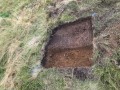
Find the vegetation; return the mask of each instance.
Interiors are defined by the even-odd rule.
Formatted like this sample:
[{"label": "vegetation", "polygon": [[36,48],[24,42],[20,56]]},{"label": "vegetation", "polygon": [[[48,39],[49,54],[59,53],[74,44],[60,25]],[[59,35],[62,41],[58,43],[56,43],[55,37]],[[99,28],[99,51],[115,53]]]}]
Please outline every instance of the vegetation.
[{"label": "vegetation", "polygon": [[[47,40],[50,34],[52,29],[62,23],[72,21],[82,17],[91,16],[91,12],[95,12],[96,13],[100,16],[104,15],[106,11],[112,8],[110,7],[118,8],[120,8],[120,4],[118,6],[119,0],[113,3],[113,2],[114,0],[81,0],[81,2],[77,2],[72,0],[66,0],[65,5],[64,3],[65,8],[62,8],[61,4],[58,3],[53,0],[0,0],[0,90],[64,90],[66,86],[66,82],[64,79],[64,75],[62,75],[55,69],[45,69],[41,68],[40,72],[39,69],[36,77],[32,76],[32,72],[33,68],[40,64],[40,60],[42,60],[42,57],[44,52],[44,48]],[[73,84],[72,90],[108,90],[106,89],[113,90],[119,90],[120,86],[120,74],[119,65],[112,62],[119,62],[120,56],[120,51],[118,50],[113,54],[112,58],[110,57],[109,57],[104,61],[108,61],[102,66],[97,65],[93,66],[95,71],[95,75],[100,78],[98,80],[92,81],[87,80],[83,82],[74,79],[70,82]],[[112,16],[107,15],[106,20],[102,21],[98,21],[95,23],[93,22],[97,32],[99,32],[103,24],[109,21],[110,20],[115,19],[115,20],[119,18],[119,12],[115,13],[114,12]],[[101,57],[99,53],[95,53],[95,59],[96,61],[98,57]],[[107,7],[100,6],[103,3],[108,3],[106,6]],[[56,9],[57,7],[59,12],[53,13]],[[107,5],[112,5],[111,3],[115,4],[113,6],[109,7]],[[49,17],[51,13],[52,17]],[[63,12],[59,11],[63,10]]]},{"label": "vegetation", "polygon": [[96,74],[100,77],[99,80],[99,86],[102,87],[100,86],[104,87],[105,90],[109,89],[110,90],[119,90],[120,84],[120,75],[119,66],[114,63],[116,62],[117,63],[120,57],[120,52],[118,51],[115,53],[114,54],[111,59],[107,59],[103,66],[97,66],[95,70],[95,74]]}]

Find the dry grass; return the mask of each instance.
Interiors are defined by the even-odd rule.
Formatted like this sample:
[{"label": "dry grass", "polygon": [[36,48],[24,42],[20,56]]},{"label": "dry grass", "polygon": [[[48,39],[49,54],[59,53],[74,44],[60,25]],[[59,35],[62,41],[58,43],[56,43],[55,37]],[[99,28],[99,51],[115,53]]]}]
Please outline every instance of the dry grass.
[{"label": "dry grass", "polygon": [[[34,44],[37,43],[36,46],[32,47],[28,46],[27,43],[28,41],[29,43],[31,38],[31,40],[35,37],[46,35],[45,34],[47,28],[46,25],[46,19],[45,21],[46,15],[46,13],[42,10],[45,10],[40,8],[44,6],[43,4],[45,4],[39,1],[37,2],[33,2],[35,6],[33,8],[32,6],[27,8],[22,8],[25,4],[29,3],[30,5],[29,1],[14,1],[14,4],[13,1],[6,1],[2,3],[4,7],[5,6],[6,6],[5,4],[11,3],[10,5],[13,3],[13,6],[17,7],[16,6],[16,4],[21,4],[20,8],[19,6],[19,11],[15,12],[13,11],[15,10],[14,8],[12,12],[10,9],[12,9],[12,6],[8,6],[10,7],[8,8],[1,8],[5,11],[10,10],[12,13],[11,17],[9,18],[6,17],[5,19],[3,18],[1,18],[1,28],[4,30],[1,30],[1,35],[0,42],[1,40],[0,46],[1,51],[0,51],[2,56],[1,57],[1,63],[3,60],[7,60],[6,61],[3,66],[4,70],[5,69],[4,73],[4,77],[2,79],[0,83],[0,85],[4,86],[5,88],[9,87],[9,90],[11,90],[14,86],[15,88],[15,79],[17,76],[18,72],[20,72],[21,68],[27,65],[27,64],[33,56],[34,57],[33,61],[34,63],[38,60],[39,60],[37,56],[31,54],[37,53],[37,54],[39,53],[37,49],[41,50],[40,49],[43,43],[42,40],[43,40],[45,36],[40,39],[38,40],[40,41],[33,42]],[[40,21],[38,23],[37,18],[40,18]],[[40,17],[44,16],[44,18],[42,18]],[[37,24],[40,24],[38,27]],[[32,65],[32,61],[31,59],[31,63]],[[7,24],[10,23],[10,25]],[[8,26],[8,27],[5,26],[9,25]],[[3,24],[4,22],[4,26]],[[38,47],[39,45],[39,49]]]},{"label": "dry grass", "polygon": [[[41,67],[39,62],[42,58],[44,52],[44,48],[46,43],[47,38],[48,38],[51,31],[50,30],[59,24],[59,23],[74,20],[78,18],[78,16],[73,14],[73,12],[78,14],[80,9],[81,10],[92,8],[93,9],[98,3],[102,3],[98,0],[92,0],[91,2],[88,0],[83,0],[79,3],[76,2],[76,0],[65,0],[61,3],[53,2],[53,0],[32,0],[34,1],[28,0],[0,0],[0,90],[48,90],[64,90],[65,88],[64,76],[60,75],[55,69],[50,69],[46,70]],[[73,90],[94,90],[98,89],[98,82],[84,82],[82,83],[76,80],[72,81],[73,85]],[[57,15],[52,15],[56,17],[49,17],[49,14],[54,12],[50,11],[48,11],[48,6],[54,4],[57,3],[56,7],[54,7],[51,9],[61,8],[57,11],[60,11]],[[32,78],[32,71],[36,66],[40,66],[39,67],[38,69],[42,69],[44,70],[39,70],[35,77],[33,76],[35,78]],[[119,17],[119,13],[115,14],[110,18],[114,18]],[[101,85],[100,90],[104,90]],[[63,6],[67,6],[68,8],[64,7],[64,9]],[[61,11],[62,9],[63,11],[62,13]],[[84,14],[81,15],[84,16]],[[39,71],[44,71],[42,72]]]}]

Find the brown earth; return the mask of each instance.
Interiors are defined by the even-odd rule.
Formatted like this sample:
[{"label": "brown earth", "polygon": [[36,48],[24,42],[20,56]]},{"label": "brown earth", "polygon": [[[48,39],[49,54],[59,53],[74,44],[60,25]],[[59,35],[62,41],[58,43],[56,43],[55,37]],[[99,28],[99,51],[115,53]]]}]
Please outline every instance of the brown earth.
[{"label": "brown earth", "polygon": [[116,23],[112,24],[109,28],[108,26],[104,31],[102,31],[100,35],[95,38],[94,39],[94,45],[95,49],[103,50],[104,52],[105,58],[108,54],[109,56],[113,55],[111,54],[115,52],[113,51],[117,51],[115,50],[118,49],[120,45],[120,23]]},{"label": "brown earth", "polygon": [[66,50],[62,50],[51,52],[49,52],[50,57],[49,55],[46,59],[48,60],[46,65],[44,66],[47,67],[54,67],[52,66],[57,67],[78,67],[82,66],[80,67],[87,66],[91,66],[92,64],[91,60],[90,59],[92,51],[92,46],[88,46],[88,47],[79,48]]},{"label": "brown earth", "polygon": [[74,22],[69,23],[62,25],[57,28],[53,30],[53,34],[52,34],[49,42],[47,46],[46,47],[46,51],[45,56],[42,62],[43,66],[47,68],[52,67],[84,67],[91,66],[92,64],[91,57],[92,59],[93,46],[92,42],[93,38],[93,33],[92,28],[91,17],[86,18],[80,19]]}]

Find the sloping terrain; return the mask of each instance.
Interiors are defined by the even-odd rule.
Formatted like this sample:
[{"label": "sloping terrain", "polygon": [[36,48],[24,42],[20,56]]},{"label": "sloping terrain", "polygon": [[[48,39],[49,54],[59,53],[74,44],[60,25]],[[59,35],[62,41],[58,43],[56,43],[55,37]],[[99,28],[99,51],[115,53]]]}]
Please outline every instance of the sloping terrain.
[{"label": "sloping terrain", "polygon": [[[0,0],[0,90],[119,90],[120,86],[120,72],[119,67],[120,63],[120,47],[119,49],[120,41],[120,1],[118,0]],[[91,67],[95,76],[95,80],[87,80],[82,82],[77,79],[73,77],[65,71],[64,74],[62,74],[54,68],[46,69],[43,68],[40,63],[43,58],[45,50],[45,47],[48,41],[51,34],[51,30],[60,25],[64,23],[74,21],[80,18],[88,17],[88,15],[92,17],[93,28],[94,32],[94,40],[93,42],[94,46],[94,50],[93,59],[96,64],[92,67]]]}]

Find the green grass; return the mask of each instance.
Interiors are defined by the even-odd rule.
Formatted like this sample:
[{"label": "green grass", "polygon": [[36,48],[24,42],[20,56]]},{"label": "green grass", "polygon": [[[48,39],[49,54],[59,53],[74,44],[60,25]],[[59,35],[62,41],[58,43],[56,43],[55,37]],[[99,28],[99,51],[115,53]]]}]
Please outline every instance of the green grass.
[{"label": "green grass", "polygon": [[1,12],[0,15],[0,17],[5,18],[9,17],[10,16],[10,12]]},{"label": "green grass", "polygon": [[105,90],[108,90],[106,89],[111,90],[119,90],[120,86],[120,73],[119,66],[114,63],[116,62],[120,62],[118,61],[120,58],[120,52],[118,48],[118,51],[116,53],[115,52],[111,58],[106,60],[106,64],[105,62],[103,66],[97,66],[97,68],[95,68],[95,70],[96,74],[100,77],[99,81],[99,85],[105,88]]},{"label": "green grass", "polygon": [[[20,73],[19,74],[20,79],[19,77],[18,81],[18,84],[15,84],[19,86],[16,86],[18,89],[23,90],[29,90],[27,89],[32,90],[43,90],[47,89],[52,90],[63,90],[65,84],[63,78],[63,76],[58,74],[59,73],[54,73],[57,72],[53,69],[45,70],[44,71],[40,73],[38,77],[34,79],[31,79],[30,72],[31,74],[31,68],[30,68],[26,66],[27,67],[24,67],[22,68]],[[22,85],[19,85],[20,84]]]},{"label": "green grass", "polygon": [[[63,23],[67,21],[71,21],[78,18],[80,17],[74,14],[78,13],[81,9],[82,8],[87,8],[88,6],[92,8],[99,3],[101,3],[96,0],[92,0],[91,3],[89,0],[85,0],[82,4],[74,2],[68,3],[67,7],[60,17],[54,18],[48,18],[48,14],[46,9],[49,4],[53,3],[52,0],[45,0],[41,1],[41,0],[36,1],[26,0],[0,0],[0,53],[0,90],[46,90],[44,89],[53,90],[64,90],[65,86],[64,76],[62,75],[53,68],[54,69],[43,69],[35,79],[32,79],[31,72],[34,66],[35,66],[39,63],[42,58],[43,53],[43,49],[45,45],[46,41],[50,34],[52,29],[58,25],[62,22]],[[100,78],[99,81],[89,81],[81,82],[75,79],[72,81],[73,85],[73,90],[98,90],[96,89],[102,90],[106,89],[113,90],[118,90],[119,87],[120,89],[119,82],[120,77],[119,72],[119,70],[112,64],[108,62],[106,66],[103,67],[99,67],[95,68],[95,69],[97,73]],[[112,58],[118,61],[119,61],[120,56],[119,54],[115,54]],[[95,56],[96,54],[95,58],[100,57],[100,53],[96,51]],[[101,14],[103,12],[99,11],[97,11]],[[99,10],[103,9],[102,6]],[[117,18],[118,16],[119,12],[116,16]]]}]

